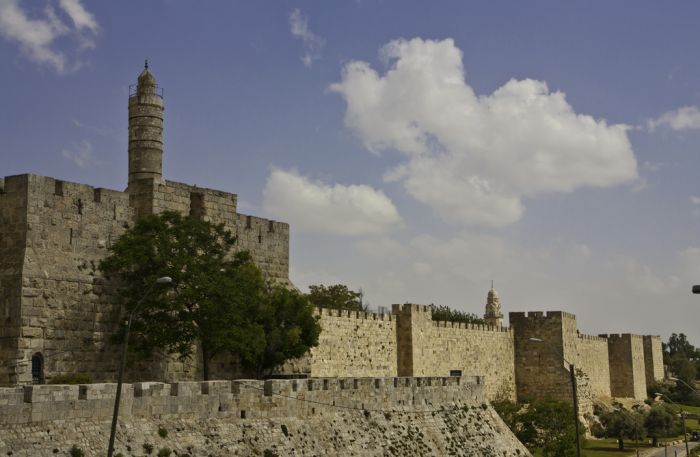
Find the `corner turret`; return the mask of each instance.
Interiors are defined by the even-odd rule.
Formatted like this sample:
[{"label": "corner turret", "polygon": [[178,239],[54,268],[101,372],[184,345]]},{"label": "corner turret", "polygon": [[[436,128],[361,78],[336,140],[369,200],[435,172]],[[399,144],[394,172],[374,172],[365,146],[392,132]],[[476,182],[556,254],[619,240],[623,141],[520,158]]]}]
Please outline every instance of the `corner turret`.
[{"label": "corner turret", "polygon": [[128,151],[129,155],[129,189],[138,180],[152,178],[156,181],[162,180],[163,135],[164,106],[162,90],[158,87],[155,76],[150,72],[146,61],[145,67],[139,76],[136,86],[130,86],[128,110],[129,117],[128,121],[129,139]]}]

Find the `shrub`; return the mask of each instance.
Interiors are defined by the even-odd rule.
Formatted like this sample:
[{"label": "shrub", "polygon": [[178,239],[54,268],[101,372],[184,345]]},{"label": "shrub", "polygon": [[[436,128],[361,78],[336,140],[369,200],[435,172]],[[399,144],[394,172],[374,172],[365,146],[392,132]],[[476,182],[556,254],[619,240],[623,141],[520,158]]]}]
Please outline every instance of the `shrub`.
[{"label": "shrub", "polygon": [[263,453],[263,457],[279,457],[279,455],[275,452],[274,451],[269,449],[265,449]]},{"label": "shrub", "polygon": [[162,438],[166,438],[168,435],[168,433],[167,429],[161,426],[159,426],[158,431],[158,435]]},{"label": "shrub", "polygon": [[154,449],[154,446],[150,443],[145,443],[141,446],[143,447],[143,450],[148,456],[149,454],[150,456]]},{"label": "shrub", "polygon": [[73,445],[70,449],[69,451],[70,457],[84,457],[84,451],[80,448],[75,445]]},{"label": "shrub", "polygon": [[172,450],[171,449],[167,447],[162,447],[158,452],[157,456],[160,457],[168,457],[172,454]]}]

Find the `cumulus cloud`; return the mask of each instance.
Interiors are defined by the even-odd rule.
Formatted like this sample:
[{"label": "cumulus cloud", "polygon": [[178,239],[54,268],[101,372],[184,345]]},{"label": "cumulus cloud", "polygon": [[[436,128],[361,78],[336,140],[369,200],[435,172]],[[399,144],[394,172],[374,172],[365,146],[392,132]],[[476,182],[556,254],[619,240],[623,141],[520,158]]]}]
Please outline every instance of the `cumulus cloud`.
[{"label": "cumulus cloud", "polygon": [[523,197],[555,192],[570,192],[583,186],[605,187],[637,179],[637,165],[627,134],[628,127],[620,124],[610,125],[605,121],[574,112],[562,92],[551,92],[545,82],[528,79],[509,81],[490,95],[478,96],[466,81],[461,52],[451,39],[440,41],[417,39],[391,41],[381,49],[380,55],[389,68],[382,76],[365,62],[354,61],[345,65],[341,80],[329,88],[344,97],[347,104],[345,125],[357,133],[370,151],[397,150],[405,157],[404,162],[386,173],[385,180],[402,182],[409,194],[434,208],[444,220],[458,223],[503,226],[517,221],[524,213]]},{"label": "cumulus cloud", "polygon": [[38,16],[30,17],[29,13],[20,7],[20,0],[0,0],[0,35],[11,41],[17,42],[25,55],[30,59],[40,64],[47,65],[59,72],[63,72],[75,69],[81,65],[77,62],[71,62],[64,51],[59,50],[56,42],[63,37],[71,37],[78,41],[80,49],[94,47],[94,37],[99,31],[99,26],[93,15],[88,12],[78,0],[59,0],[59,6],[63,12],[72,22],[72,26],[67,24],[57,14],[51,3],[47,3],[42,13]]},{"label": "cumulus cloud", "polygon": [[82,169],[93,161],[93,147],[91,142],[87,140],[84,140],[70,149],[62,149],[62,155],[65,159],[70,161]]},{"label": "cumulus cloud", "polygon": [[700,129],[700,110],[695,106],[684,106],[676,110],[668,111],[655,119],[647,121],[647,126],[650,131],[652,131],[659,127],[666,127],[676,131]]},{"label": "cumulus cloud", "polygon": [[321,51],[325,43],[325,40],[310,30],[308,26],[308,17],[304,16],[299,9],[294,9],[289,16],[290,31],[293,36],[301,39],[304,50],[304,54],[301,60],[306,67],[311,67],[313,61],[318,60],[321,56]]},{"label": "cumulus cloud", "polygon": [[295,172],[274,169],[268,178],[264,192],[264,207],[267,212],[277,218],[290,222],[294,227],[305,231],[330,233],[344,235],[369,235],[383,233],[396,226],[401,220],[398,211],[390,199],[381,191],[366,185],[351,185],[329,184],[319,181],[313,181]]}]

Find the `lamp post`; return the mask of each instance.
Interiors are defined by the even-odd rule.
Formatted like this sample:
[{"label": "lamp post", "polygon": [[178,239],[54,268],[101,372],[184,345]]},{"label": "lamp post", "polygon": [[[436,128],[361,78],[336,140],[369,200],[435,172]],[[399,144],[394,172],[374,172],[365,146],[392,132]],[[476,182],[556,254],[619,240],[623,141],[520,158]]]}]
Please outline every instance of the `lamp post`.
[{"label": "lamp post", "polygon": [[122,356],[119,368],[113,415],[108,448],[108,457],[113,457],[115,436],[120,403],[124,368],[126,361],[129,335],[134,314],[152,290],[156,284],[170,284],[173,279],[167,276],[157,278],[149,287],[141,298],[132,309],[129,313],[122,351]]},{"label": "lamp post", "polygon": [[698,394],[698,391],[686,382],[681,379],[674,377],[669,377],[668,379],[673,381],[680,382],[686,386],[694,392],[692,393]]},{"label": "lamp post", "polygon": [[685,418],[685,414],[681,405],[677,404],[666,395],[665,394],[656,392],[655,394],[656,396],[665,397],[669,402],[678,406],[680,413],[683,427],[684,439],[686,450],[686,455],[688,456],[690,455],[686,429]]},{"label": "lamp post", "polygon": [[575,375],[575,365],[567,361],[563,354],[558,348],[544,340],[532,337],[528,341],[546,344],[557,351],[565,363],[569,364],[570,379],[572,386],[573,407],[574,413],[574,420],[576,435],[576,441],[577,457],[581,457],[581,451],[579,427],[578,409],[577,386]]}]

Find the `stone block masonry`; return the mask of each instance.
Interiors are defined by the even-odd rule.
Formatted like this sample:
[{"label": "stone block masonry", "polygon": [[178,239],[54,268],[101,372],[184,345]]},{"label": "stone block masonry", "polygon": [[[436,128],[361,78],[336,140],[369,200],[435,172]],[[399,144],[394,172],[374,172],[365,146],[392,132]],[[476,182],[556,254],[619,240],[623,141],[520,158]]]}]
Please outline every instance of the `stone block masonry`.
[{"label": "stone block masonry", "polygon": [[[280,455],[310,456],[315,455],[400,455],[405,456],[436,455],[512,457],[530,455],[487,403],[482,378],[433,377],[429,378],[361,378],[258,381],[254,380],[164,383],[138,383],[124,387],[116,450],[127,455],[141,455],[143,443],[151,443],[156,448],[169,447],[181,455],[229,456],[234,455],[261,455],[268,449]],[[19,457],[64,455],[73,444],[79,447],[89,456],[103,455],[107,441],[115,388],[114,383],[76,386],[30,386],[0,389],[0,455]],[[158,435],[159,426],[169,431],[166,439]]]},{"label": "stone block masonry", "polygon": [[646,375],[643,340],[641,335],[621,334],[606,335],[608,342],[609,361],[611,382],[611,392],[613,397],[629,397],[644,401],[646,397]]},{"label": "stone block masonry", "polygon": [[663,380],[664,378],[663,356],[661,336],[643,335],[644,359],[646,382],[647,386]]},{"label": "stone block masonry", "polygon": [[490,399],[501,398],[515,400],[516,396],[515,382],[513,334],[509,329],[482,325],[433,321],[430,308],[421,304],[393,305],[393,311],[397,318],[398,374],[404,376],[448,375],[452,371],[458,371],[465,375],[480,375],[486,377],[487,395]]}]

